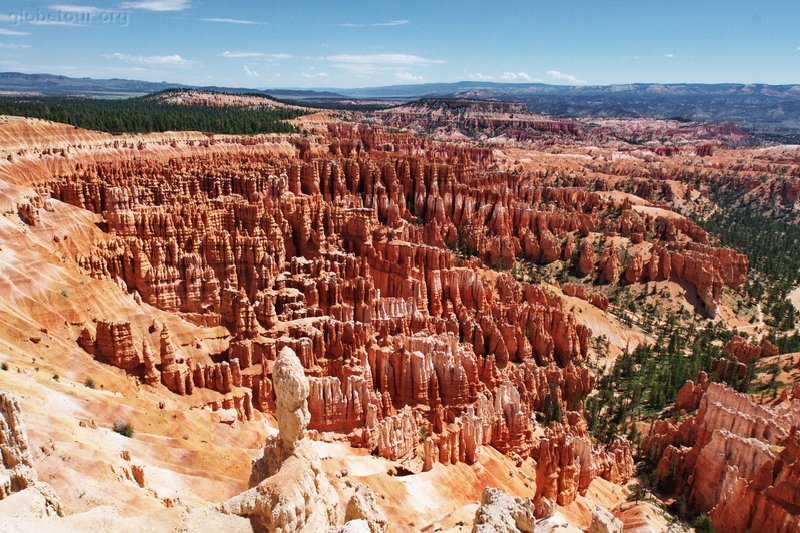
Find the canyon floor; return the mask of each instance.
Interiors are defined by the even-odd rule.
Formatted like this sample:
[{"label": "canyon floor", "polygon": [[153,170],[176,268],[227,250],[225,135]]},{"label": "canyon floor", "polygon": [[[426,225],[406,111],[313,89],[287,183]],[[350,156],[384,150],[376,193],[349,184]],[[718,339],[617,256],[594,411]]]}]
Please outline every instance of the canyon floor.
[{"label": "canyon floor", "polygon": [[[743,209],[788,228],[796,225],[800,187],[800,147],[752,145],[737,125],[645,120],[561,120],[530,114],[524,108],[476,101],[459,104],[423,101],[377,112],[317,111],[291,121],[301,133],[241,135],[177,132],[112,135],[34,119],[0,116],[0,447],[0,531],[235,531],[272,530],[284,519],[284,531],[685,531],[713,524],[717,531],[800,531],[800,384],[796,325],[782,322],[792,304],[771,269],[713,231]],[[489,501],[488,486],[511,497]],[[498,524],[514,516],[513,530]]]}]

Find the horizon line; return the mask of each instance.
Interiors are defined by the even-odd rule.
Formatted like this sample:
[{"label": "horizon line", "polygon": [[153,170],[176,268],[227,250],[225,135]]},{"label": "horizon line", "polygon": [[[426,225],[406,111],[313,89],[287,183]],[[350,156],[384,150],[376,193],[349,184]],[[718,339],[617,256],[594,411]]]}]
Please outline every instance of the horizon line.
[{"label": "horizon line", "polygon": [[77,80],[116,80],[157,84],[164,84],[181,86],[190,89],[212,87],[236,89],[249,89],[258,91],[279,90],[311,90],[320,91],[343,90],[372,89],[394,87],[415,87],[427,85],[449,85],[464,84],[489,85],[520,86],[540,86],[582,88],[605,87],[632,85],[661,85],[665,86],[688,85],[706,85],[775,86],[800,86],[800,82],[773,83],[759,82],[737,82],[733,81],[717,82],[648,82],[644,81],[628,82],[569,84],[550,83],[543,81],[520,82],[512,81],[480,80],[461,79],[454,81],[427,81],[415,83],[352,86],[351,87],[321,86],[263,86],[259,87],[191,84],[187,83],[166,81],[167,80],[154,81],[134,78],[114,77],[97,77],[87,76],[77,77],[44,72],[1,71],[0,75],[15,74],[33,76],[51,76]]}]

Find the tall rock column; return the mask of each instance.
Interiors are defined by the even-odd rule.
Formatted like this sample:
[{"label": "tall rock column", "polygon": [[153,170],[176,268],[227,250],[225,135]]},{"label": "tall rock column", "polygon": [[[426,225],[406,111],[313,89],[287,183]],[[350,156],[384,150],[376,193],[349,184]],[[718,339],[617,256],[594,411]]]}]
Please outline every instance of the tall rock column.
[{"label": "tall rock column", "polygon": [[[9,509],[16,508],[26,509],[40,516],[49,516],[62,515],[60,500],[51,486],[47,483],[38,481],[26,431],[21,419],[19,406],[14,396],[9,393],[0,391],[0,503],[0,517]],[[0,530],[3,524],[0,519]]]},{"label": "tall rock column", "polygon": [[254,464],[251,480],[252,488],[221,505],[222,512],[248,517],[267,532],[306,532],[327,531],[338,522],[337,495],[324,473],[320,459],[312,447],[306,431],[310,418],[307,401],[310,389],[309,383],[299,359],[292,349],[285,347],[280,352],[273,368],[272,382],[276,398],[276,414],[279,430],[278,435],[269,439],[266,444],[263,457]]}]

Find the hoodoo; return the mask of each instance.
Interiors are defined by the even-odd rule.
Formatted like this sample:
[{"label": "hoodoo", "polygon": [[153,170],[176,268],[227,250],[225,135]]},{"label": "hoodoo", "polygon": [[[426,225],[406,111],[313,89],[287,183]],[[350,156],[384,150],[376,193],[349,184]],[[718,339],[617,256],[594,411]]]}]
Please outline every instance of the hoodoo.
[{"label": "hoodoo", "polygon": [[[256,5],[175,0],[120,1],[111,11],[94,5],[10,9],[0,19],[1,62],[29,73],[43,57],[81,72],[135,73],[167,83],[0,72],[0,532],[89,531],[393,533],[397,532],[696,531],[787,533],[800,530],[800,133],[798,85],[659,83],[597,85],[601,77],[628,79],[637,64],[659,79],[701,71],[710,79],[742,72],[784,79],[774,66],[789,60],[790,7],[657,10],[648,3],[623,13],[583,6],[592,16],[518,2],[502,17],[489,2],[478,11],[444,0],[440,9],[375,4],[363,11],[291,2],[265,15]],[[512,51],[536,49],[532,39],[574,51],[573,72],[524,70]],[[649,32],[620,31],[642,57],[592,38],[598,27],[632,25]],[[297,86],[316,80],[332,87],[391,80],[392,86],[352,89],[247,89],[275,84]],[[690,50],[700,15],[715,52]],[[412,84],[463,70],[468,81]],[[658,40],[664,59],[647,57],[643,36]],[[536,32],[509,31],[508,20],[535,21]],[[581,72],[581,43],[599,63]],[[774,51],[769,60],[749,65],[758,49]],[[222,74],[239,88],[212,88]]]}]

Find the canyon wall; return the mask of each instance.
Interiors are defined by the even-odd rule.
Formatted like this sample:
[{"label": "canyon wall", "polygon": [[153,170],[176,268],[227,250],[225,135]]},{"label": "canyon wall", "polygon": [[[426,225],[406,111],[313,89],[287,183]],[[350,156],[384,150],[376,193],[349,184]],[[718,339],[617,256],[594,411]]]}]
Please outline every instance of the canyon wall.
[{"label": "canyon wall", "polygon": [[[734,532],[757,531],[786,532],[797,531],[800,525],[796,504],[800,494],[800,400],[792,399],[786,405],[770,408],[755,403],[752,398],[716,383],[706,383],[696,414],[677,425],[668,419],[657,422],[653,434],[644,441],[644,452],[658,460],[657,473],[660,487],[665,491],[685,494],[690,508],[709,514],[717,530]],[[687,398],[691,386],[687,385],[681,396]]]}]

